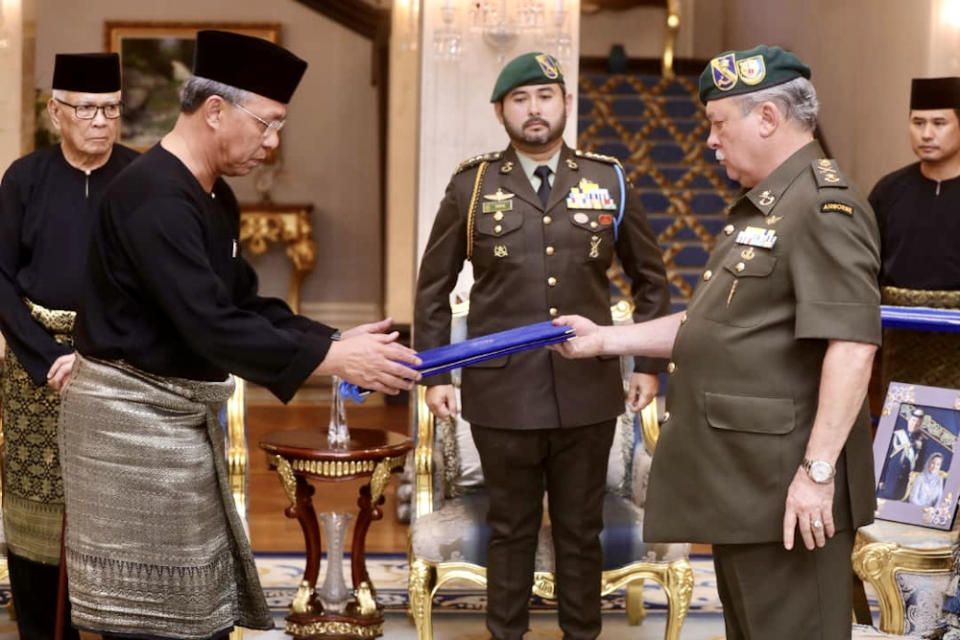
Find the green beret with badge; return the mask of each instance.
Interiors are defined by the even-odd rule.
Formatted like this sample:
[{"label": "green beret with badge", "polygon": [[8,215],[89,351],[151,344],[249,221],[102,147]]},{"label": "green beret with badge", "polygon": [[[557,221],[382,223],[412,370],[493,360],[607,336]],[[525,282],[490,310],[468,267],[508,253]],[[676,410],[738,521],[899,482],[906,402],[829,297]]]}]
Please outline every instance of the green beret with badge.
[{"label": "green beret with badge", "polygon": [[500,100],[511,90],[521,86],[540,84],[549,84],[556,83],[564,86],[564,79],[560,64],[554,56],[540,52],[531,52],[519,56],[510,61],[502,70],[497,78],[490,102],[494,103]]},{"label": "green beret with badge", "polygon": [[699,100],[704,104],[711,100],[717,100],[736,95],[741,95],[783,84],[799,77],[809,79],[812,71],[796,55],[779,47],[761,45],[744,51],[727,51],[713,58],[707,65],[701,74],[699,81]]}]

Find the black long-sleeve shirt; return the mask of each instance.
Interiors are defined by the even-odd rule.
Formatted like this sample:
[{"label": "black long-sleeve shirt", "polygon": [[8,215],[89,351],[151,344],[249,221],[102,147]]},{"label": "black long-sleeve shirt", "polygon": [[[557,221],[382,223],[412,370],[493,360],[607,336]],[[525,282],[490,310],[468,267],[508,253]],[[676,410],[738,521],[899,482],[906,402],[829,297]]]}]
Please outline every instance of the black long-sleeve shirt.
[{"label": "black long-sleeve shirt", "polygon": [[158,375],[203,380],[223,380],[229,371],[268,388],[286,402],[326,355],[334,329],[294,314],[282,300],[257,296],[257,275],[239,252],[239,209],[233,191],[219,178],[208,194],[179,159],[158,145],[149,150],[118,177],[106,192],[91,245],[88,292],[80,308],[75,329],[75,344],[82,355],[111,360],[122,359],[138,368]]},{"label": "black long-sleeve shirt", "polygon": [[869,200],[876,213],[880,229],[882,264],[880,278],[882,285],[927,290],[960,290],[960,178],[938,181],[927,178],[921,173],[920,163],[914,163],[882,178],[870,193]]},{"label": "black long-sleeve shirt", "polygon": [[48,370],[56,358],[72,351],[70,347],[59,343],[32,317],[24,302],[24,297],[49,308],[76,311],[82,297],[84,271],[89,248],[90,231],[97,214],[102,196],[109,182],[137,157],[136,151],[115,144],[107,163],[89,172],[74,168],[65,160],[60,146],[56,145],[35,151],[13,162],[0,181],[0,329],[13,351],[35,383],[44,385]]}]

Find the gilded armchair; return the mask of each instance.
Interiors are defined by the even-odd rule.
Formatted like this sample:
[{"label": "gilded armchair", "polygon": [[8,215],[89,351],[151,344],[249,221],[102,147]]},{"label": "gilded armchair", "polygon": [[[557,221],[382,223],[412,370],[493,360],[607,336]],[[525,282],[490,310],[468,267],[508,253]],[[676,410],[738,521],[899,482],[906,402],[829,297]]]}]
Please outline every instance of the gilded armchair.
[{"label": "gilded armchair", "polygon": [[[469,426],[464,420],[437,420],[425,405],[425,387],[418,387],[416,406],[413,503],[409,544],[410,568],[409,588],[410,610],[420,640],[432,640],[432,598],[443,585],[454,580],[464,580],[486,586],[485,553],[489,530],[485,521],[487,505],[478,458],[473,450]],[[654,402],[637,417],[627,409],[619,419],[610,461],[604,509],[602,594],[608,594],[625,588],[627,616],[630,624],[640,624],[644,616],[643,585],[647,578],[658,583],[666,593],[668,604],[666,640],[676,640],[689,607],[693,586],[693,573],[687,558],[690,546],[682,544],[645,544],[641,537],[644,498],[650,457],[643,445],[652,446],[659,432]],[[543,524],[539,536],[533,594],[553,600],[555,589],[553,554],[549,524]],[[454,308],[452,340],[462,339],[465,331],[466,304]],[[632,309],[623,302],[613,308],[615,320],[629,320]]]}]

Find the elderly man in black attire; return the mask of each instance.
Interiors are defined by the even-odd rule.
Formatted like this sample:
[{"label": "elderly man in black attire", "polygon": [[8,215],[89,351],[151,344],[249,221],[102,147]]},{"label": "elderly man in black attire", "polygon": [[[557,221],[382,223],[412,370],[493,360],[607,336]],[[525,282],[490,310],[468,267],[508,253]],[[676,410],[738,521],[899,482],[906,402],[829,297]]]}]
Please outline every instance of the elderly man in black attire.
[{"label": "elderly man in black attire", "polygon": [[63,489],[56,429],[61,400],[55,388],[69,375],[76,357],[70,336],[76,310],[81,302],[82,281],[92,227],[106,185],[137,156],[136,152],[116,143],[121,112],[120,64],[116,53],[57,54],[50,99],[46,108],[62,142],[36,151],[13,162],[0,182],[0,327],[7,342],[3,382],[4,469],[3,518],[12,593],[20,638],[27,640],[53,638],[63,509]]},{"label": "elderly man in black attire", "polygon": [[67,506],[66,556],[74,625],[112,637],[199,639],[224,636],[236,625],[260,629],[273,627],[243,526],[234,507],[226,476],[223,434],[214,412],[233,390],[228,371],[266,387],[286,402],[311,373],[337,376],[371,389],[393,393],[409,388],[420,375],[406,365],[419,363],[413,351],[396,343],[397,333],[384,334],[390,320],[358,327],[339,336],[334,329],[293,314],[282,301],[258,297],[255,273],[238,252],[239,212],[235,196],[221,177],[248,174],[277,145],[287,105],[308,64],[266,40],[220,31],[201,31],[197,37],[193,74],[183,89],[180,115],[173,130],[131,165],[108,189],[93,236],[88,273],[88,290],[78,315],[75,339],[80,355],[64,394],[60,433]]}]

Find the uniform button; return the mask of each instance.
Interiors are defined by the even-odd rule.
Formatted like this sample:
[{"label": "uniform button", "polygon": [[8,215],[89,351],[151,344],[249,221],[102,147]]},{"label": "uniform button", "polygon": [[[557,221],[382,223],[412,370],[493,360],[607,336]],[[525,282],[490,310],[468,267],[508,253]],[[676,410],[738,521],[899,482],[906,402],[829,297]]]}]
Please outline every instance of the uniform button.
[{"label": "uniform button", "polygon": [[552,306],[549,310],[549,314],[553,317],[557,317],[559,313],[557,308]]},{"label": "uniform button", "polygon": [[545,252],[547,256],[553,256],[555,252],[555,248],[552,246],[548,246],[545,248]]},{"label": "uniform button", "polygon": [[551,224],[552,220],[552,218],[548,215],[544,215],[542,221],[543,219],[543,224],[547,225]]},{"label": "uniform button", "polygon": [[504,216],[502,212],[498,211],[494,214],[494,220],[498,222],[502,220]]},{"label": "uniform button", "polygon": [[670,413],[669,411],[665,411],[662,418],[661,423],[666,423],[670,418]]},{"label": "uniform button", "polygon": [[497,224],[494,228],[494,232],[499,235],[502,231],[502,225]]},{"label": "uniform button", "polygon": [[681,318],[680,322],[681,324],[685,324],[686,323],[688,318],[686,313],[684,313]]},{"label": "uniform button", "polygon": [[703,278],[705,281],[709,281],[711,279],[712,275],[712,271],[710,270],[706,270],[703,274]]},{"label": "uniform button", "polygon": [[743,262],[738,262],[735,266],[735,270],[738,272],[742,272],[745,268],[745,263]]},{"label": "uniform button", "polygon": [[557,279],[552,276],[547,279],[547,282],[548,286],[553,287],[557,284]]},{"label": "uniform button", "polygon": [[729,224],[724,227],[724,233],[727,235],[731,235],[735,229],[733,225]]},{"label": "uniform button", "polygon": [[589,226],[590,226],[591,229],[597,229],[599,225],[596,221],[591,221]]},{"label": "uniform button", "polygon": [[677,368],[675,363],[671,361],[668,365],[667,368],[668,373],[673,374]]}]

